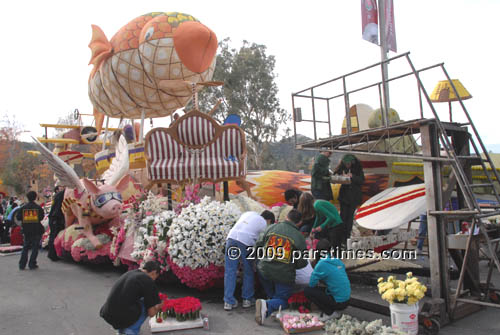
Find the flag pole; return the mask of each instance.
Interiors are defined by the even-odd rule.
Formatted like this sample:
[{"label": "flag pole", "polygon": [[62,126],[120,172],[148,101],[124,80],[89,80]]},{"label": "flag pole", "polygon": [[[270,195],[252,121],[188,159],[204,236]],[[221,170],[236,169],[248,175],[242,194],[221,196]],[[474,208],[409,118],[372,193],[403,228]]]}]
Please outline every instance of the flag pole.
[{"label": "flag pole", "polygon": [[380,44],[381,52],[381,59],[382,63],[381,65],[382,77],[383,107],[381,112],[382,118],[382,122],[387,128],[388,124],[388,115],[390,107],[389,90],[388,81],[387,83],[388,75],[388,63],[384,62],[388,59],[388,52],[386,34],[386,18],[385,13],[386,9],[386,0],[378,0],[379,27]]}]

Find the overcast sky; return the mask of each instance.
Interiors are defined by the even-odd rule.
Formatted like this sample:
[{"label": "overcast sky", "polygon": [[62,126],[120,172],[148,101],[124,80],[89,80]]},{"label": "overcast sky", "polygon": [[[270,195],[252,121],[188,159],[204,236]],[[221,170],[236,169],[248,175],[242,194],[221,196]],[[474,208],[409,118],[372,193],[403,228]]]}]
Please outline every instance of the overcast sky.
[{"label": "overcast sky", "polygon": [[[81,112],[91,113],[92,107],[87,94],[90,52],[88,46],[91,36],[91,24],[99,25],[110,39],[124,25],[137,16],[153,11],[176,11],[191,14],[213,30],[220,41],[228,36],[237,48],[243,39],[268,46],[268,54],[276,57],[276,71],[280,103],[285,110],[291,111],[291,94],[316,84],[379,61],[380,57],[379,47],[361,39],[360,0],[298,1],[237,1],[154,1],[150,0],[134,1],[47,1],[2,1],[0,8],[2,39],[0,90],[0,113],[12,113],[32,135],[41,136],[43,132],[38,123],[56,123],[58,118],[78,108]],[[444,61],[451,77],[459,79],[474,97],[465,103],[486,143],[500,143],[498,136],[500,113],[498,106],[499,55],[498,36],[492,33],[498,29],[499,0],[422,0],[418,1],[394,0],[398,53],[409,51],[417,69]],[[416,118],[415,110],[419,107],[406,94],[391,86],[391,104],[404,119]],[[431,92],[437,80],[445,79],[442,75],[429,76],[426,89]],[[377,107],[366,95],[353,97],[351,103],[364,102]],[[156,120],[155,125],[168,124],[168,120]],[[394,76],[398,65],[389,70]],[[446,116],[447,105],[440,107]],[[340,129],[338,122],[332,127]],[[452,106],[458,111],[458,103]]]}]

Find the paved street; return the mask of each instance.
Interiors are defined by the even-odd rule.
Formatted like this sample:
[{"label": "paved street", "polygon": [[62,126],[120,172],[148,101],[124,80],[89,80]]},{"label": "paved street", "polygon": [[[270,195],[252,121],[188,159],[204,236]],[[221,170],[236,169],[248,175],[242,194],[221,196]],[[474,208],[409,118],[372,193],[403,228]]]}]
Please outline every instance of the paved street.
[{"label": "paved street", "polygon": [[[19,255],[0,257],[0,335],[25,335],[29,334],[50,335],[98,335],[114,334],[113,330],[99,317],[98,312],[115,280],[119,277],[122,271],[109,265],[93,266],[64,261],[54,263],[49,261],[44,250],[39,255],[40,269],[19,271],[17,266]],[[284,334],[277,323],[268,319],[265,327],[257,326],[254,320],[254,309],[245,310],[241,308],[229,313],[223,310],[221,289],[213,289],[203,293],[175,285],[164,285],[159,288],[173,298],[188,295],[197,296],[202,301],[204,311],[210,315],[210,332],[201,329],[171,332],[167,334]],[[444,328],[439,334],[471,334],[488,335],[500,333],[499,309],[489,308]],[[390,324],[389,318],[351,307],[345,312],[362,320],[383,319],[386,325]],[[145,323],[140,334],[150,334],[149,325]]]}]

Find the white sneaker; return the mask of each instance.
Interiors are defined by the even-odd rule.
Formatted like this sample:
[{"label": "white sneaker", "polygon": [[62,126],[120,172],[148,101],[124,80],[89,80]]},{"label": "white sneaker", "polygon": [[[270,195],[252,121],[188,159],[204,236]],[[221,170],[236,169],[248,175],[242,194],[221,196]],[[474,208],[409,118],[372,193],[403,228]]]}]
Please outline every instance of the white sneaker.
[{"label": "white sneaker", "polygon": [[256,322],[260,325],[264,325],[264,322],[266,317],[267,309],[267,305],[265,300],[263,299],[259,299],[256,301],[255,318]]},{"label": "white sneaker", "polygon": [[229,311],[238,307],[238,302],[237,302],[234,304],[230,304],[226,302],[224,304],[224,310]]},{"label": "white sneaker", "polygon": [[255,305],[255,299],[251,299],[251,300],[244,299],[242,303],[242,307],[245,308],[249,308]]},{"label": "white sneaker", "polygon": [[341,314],[335,311],[333,313],[329,315],[325,313],[322,314],[324,315],[320,317],[319,320],[324,323],[330,320],[332,320],[337,319],[341,317]]}]

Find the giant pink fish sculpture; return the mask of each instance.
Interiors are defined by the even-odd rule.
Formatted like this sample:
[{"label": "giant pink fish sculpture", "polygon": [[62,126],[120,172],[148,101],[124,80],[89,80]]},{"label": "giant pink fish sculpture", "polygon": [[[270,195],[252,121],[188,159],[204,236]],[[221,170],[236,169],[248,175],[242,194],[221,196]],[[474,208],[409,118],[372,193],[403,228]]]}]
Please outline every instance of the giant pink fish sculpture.
[{"label": "giant pink fish sculpture", "polygon": [[130,179],[127,173],[129,168],[128,151],[126,141],[122,135],[118,143],[116,156],[110,167],[103,176],[105,183],[101,186],[97,186],[91,181],[85,178],[81,180],[72,168],[49,150],[35,138],[34,139],[38,145],[40,153],[47,161],[53,170],[61,185],[66,186],[62,209],[65,216],[66,227],[75,224],[80,225],[78,227],[89,241],[98,249],[102,247],[102,245],[98,238],[94,235],[93,230],[94,226],[105,222],[112,226],[119,224],[122,211],[122,204],[123,202],[121,192],[127,189]]},{"label": "giant pink fish sculpture", "polygon": [[217,45],[217,39],[215,34],[191,15],[174,12],[156,12],[139,16],[120,29],[109,41],[102,30],[96,25],[92,26],[92,39],[89,46],[93,54],[90,63],[94,65],[89,80],[89,96],[94,108],[94,115],[98,124],[102,124],[103,114],[113,117],[122,117],[132,119],[140,119],[143,114],[146,118],[168,116],[174,111],[185,106],[192,97],[192,87],[182,83],[186,81],[193,84],[209,81],[214,73]]}]

